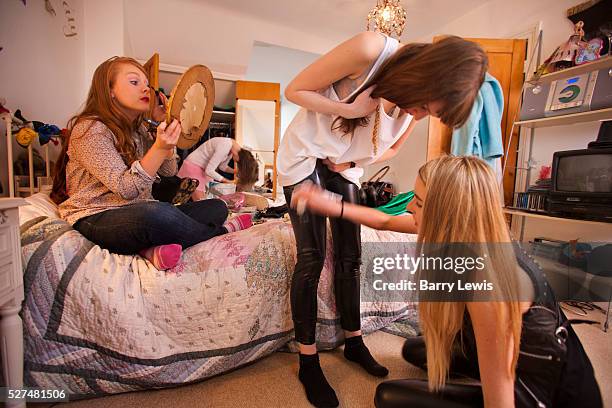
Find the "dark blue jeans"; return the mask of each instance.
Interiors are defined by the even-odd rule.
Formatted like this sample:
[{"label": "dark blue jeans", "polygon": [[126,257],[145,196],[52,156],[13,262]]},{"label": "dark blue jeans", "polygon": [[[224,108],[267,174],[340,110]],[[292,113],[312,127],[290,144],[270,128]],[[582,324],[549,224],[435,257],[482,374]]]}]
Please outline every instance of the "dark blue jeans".
[{"label": "dark blue jeans", "polygon": [[180,244],[186,248],[219,235],[226,234],[227,230],[223,226],[228,214],[227,206],[223,201],[215,199],[187,203],[177,206],[164,202],[155,201],[139,203],[109,210],[83,218],[74,224],[74,228],[92,242],[114,253],[123,254],[137,254],[140,250],[155,246],[169,244]]}]

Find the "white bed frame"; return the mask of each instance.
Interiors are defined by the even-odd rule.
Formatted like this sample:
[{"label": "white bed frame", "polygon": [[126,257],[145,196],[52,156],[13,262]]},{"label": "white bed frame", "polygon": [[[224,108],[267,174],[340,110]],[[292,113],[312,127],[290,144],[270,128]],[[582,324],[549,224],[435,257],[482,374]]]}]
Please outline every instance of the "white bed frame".
[{"label": "white bed frame", "polygon": [[[12,111],[7,113],[1,113],[0,118],[5,122],[6,130],[7,164],[8,170],[8,175],[9,197],[16,197],[16,193],[26,192],[32,195],[40,190],[40,186],[35,188],[34,178],[33,155],[33,149],[32,142],[28,147],[28,167],[29,187],[19,187],[16,192],[15,185],[14,173],[13,152],[12,118]],[[46,177],[50,177],[50,168],[49,147],[47,143],[44,146]]]}]

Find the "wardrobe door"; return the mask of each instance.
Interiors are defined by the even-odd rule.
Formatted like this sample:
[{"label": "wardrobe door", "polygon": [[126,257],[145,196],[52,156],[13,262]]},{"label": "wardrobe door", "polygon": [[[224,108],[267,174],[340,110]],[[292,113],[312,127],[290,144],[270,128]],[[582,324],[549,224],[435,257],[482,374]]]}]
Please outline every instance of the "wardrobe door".
[{"label": "wardrobe door", "polygon": [[[520,100],[524,77],[523,72],[526,53],[526,40],[520,39],[488,39],[466,38],[468,40],[478,43],[485,51],[489,59],[489,73],[499,81],[504,94],[504,110],[501,123],[504,152],[502,159],[502,169],[505,164],[505,171],[503,175],[503,182],[504,200],[507,205],[511,205],[513,197],[515,180],[518,140],[518,128],[514,129],[509,149],[508,144],[513,122],[516,116]],[[438,118],[430,117],[427,156],[427,161],[450,152],[452,130],[441,123]],[[435,37],[434,42],[438,41],[444,37]],[[508,148],[508,156],[505,155]]]},{"label": "wardrobe door", "polygon": [[266,171],[272,171],[273,198],[276,198],[277,184],[276,157],[279,143],[280,121],[280,84],[276,83],[245,81],[236,81],[236,142],[250,149],[259,160],[260,170],[260,179],[258,185],[263,184]]},{"label": "wardrobe door", "polygon": [[273,168],[274,156],[275,112],[276,106],[274,101],[266,101],[243,99],[239,99],[236,103],[236,141],[241,145],[251,151],[259,163],[259,179],[256,185],[263,185],[265,181],[265,172],[266,168]]},{"label": "wardrobe door", "polygon": [[[143,66],[148,75],[149,85],[155,89],[159,89],[159,54],[155,52]],[[152,113],[156,103],[156,99],[151,94],[150,103],[150,107],[149,116],[150,118]]]}]

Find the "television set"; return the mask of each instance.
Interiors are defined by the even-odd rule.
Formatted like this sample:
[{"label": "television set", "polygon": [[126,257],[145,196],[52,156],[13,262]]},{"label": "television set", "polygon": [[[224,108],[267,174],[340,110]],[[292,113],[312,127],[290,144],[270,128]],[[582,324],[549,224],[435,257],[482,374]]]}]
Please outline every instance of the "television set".
[{"label": "television set", "polygon": [[612,148],[585,149],[555,152],[553,156],[552,173],[552,186],[550,191],[548,211],[552,214],[570,217],[612,222]]}]

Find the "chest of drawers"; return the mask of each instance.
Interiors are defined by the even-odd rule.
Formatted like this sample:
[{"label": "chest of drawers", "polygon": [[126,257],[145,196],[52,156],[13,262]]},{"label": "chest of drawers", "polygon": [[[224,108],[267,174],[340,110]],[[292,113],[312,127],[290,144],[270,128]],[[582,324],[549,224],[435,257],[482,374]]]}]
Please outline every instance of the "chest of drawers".
[{"label": "chest of drawers", "polygon": [[[22,322],[19,313],[24,296],[23,277],[19,229],[19,206],[27,204],[25,200],[18,198],[1,198],[0,203],[0,346],[3,374],[7,387],[13,389],[21,389],[23,385],[23,333]],[[13,407],[23,407],[24,403],[17,402],[7,405]]]}]

